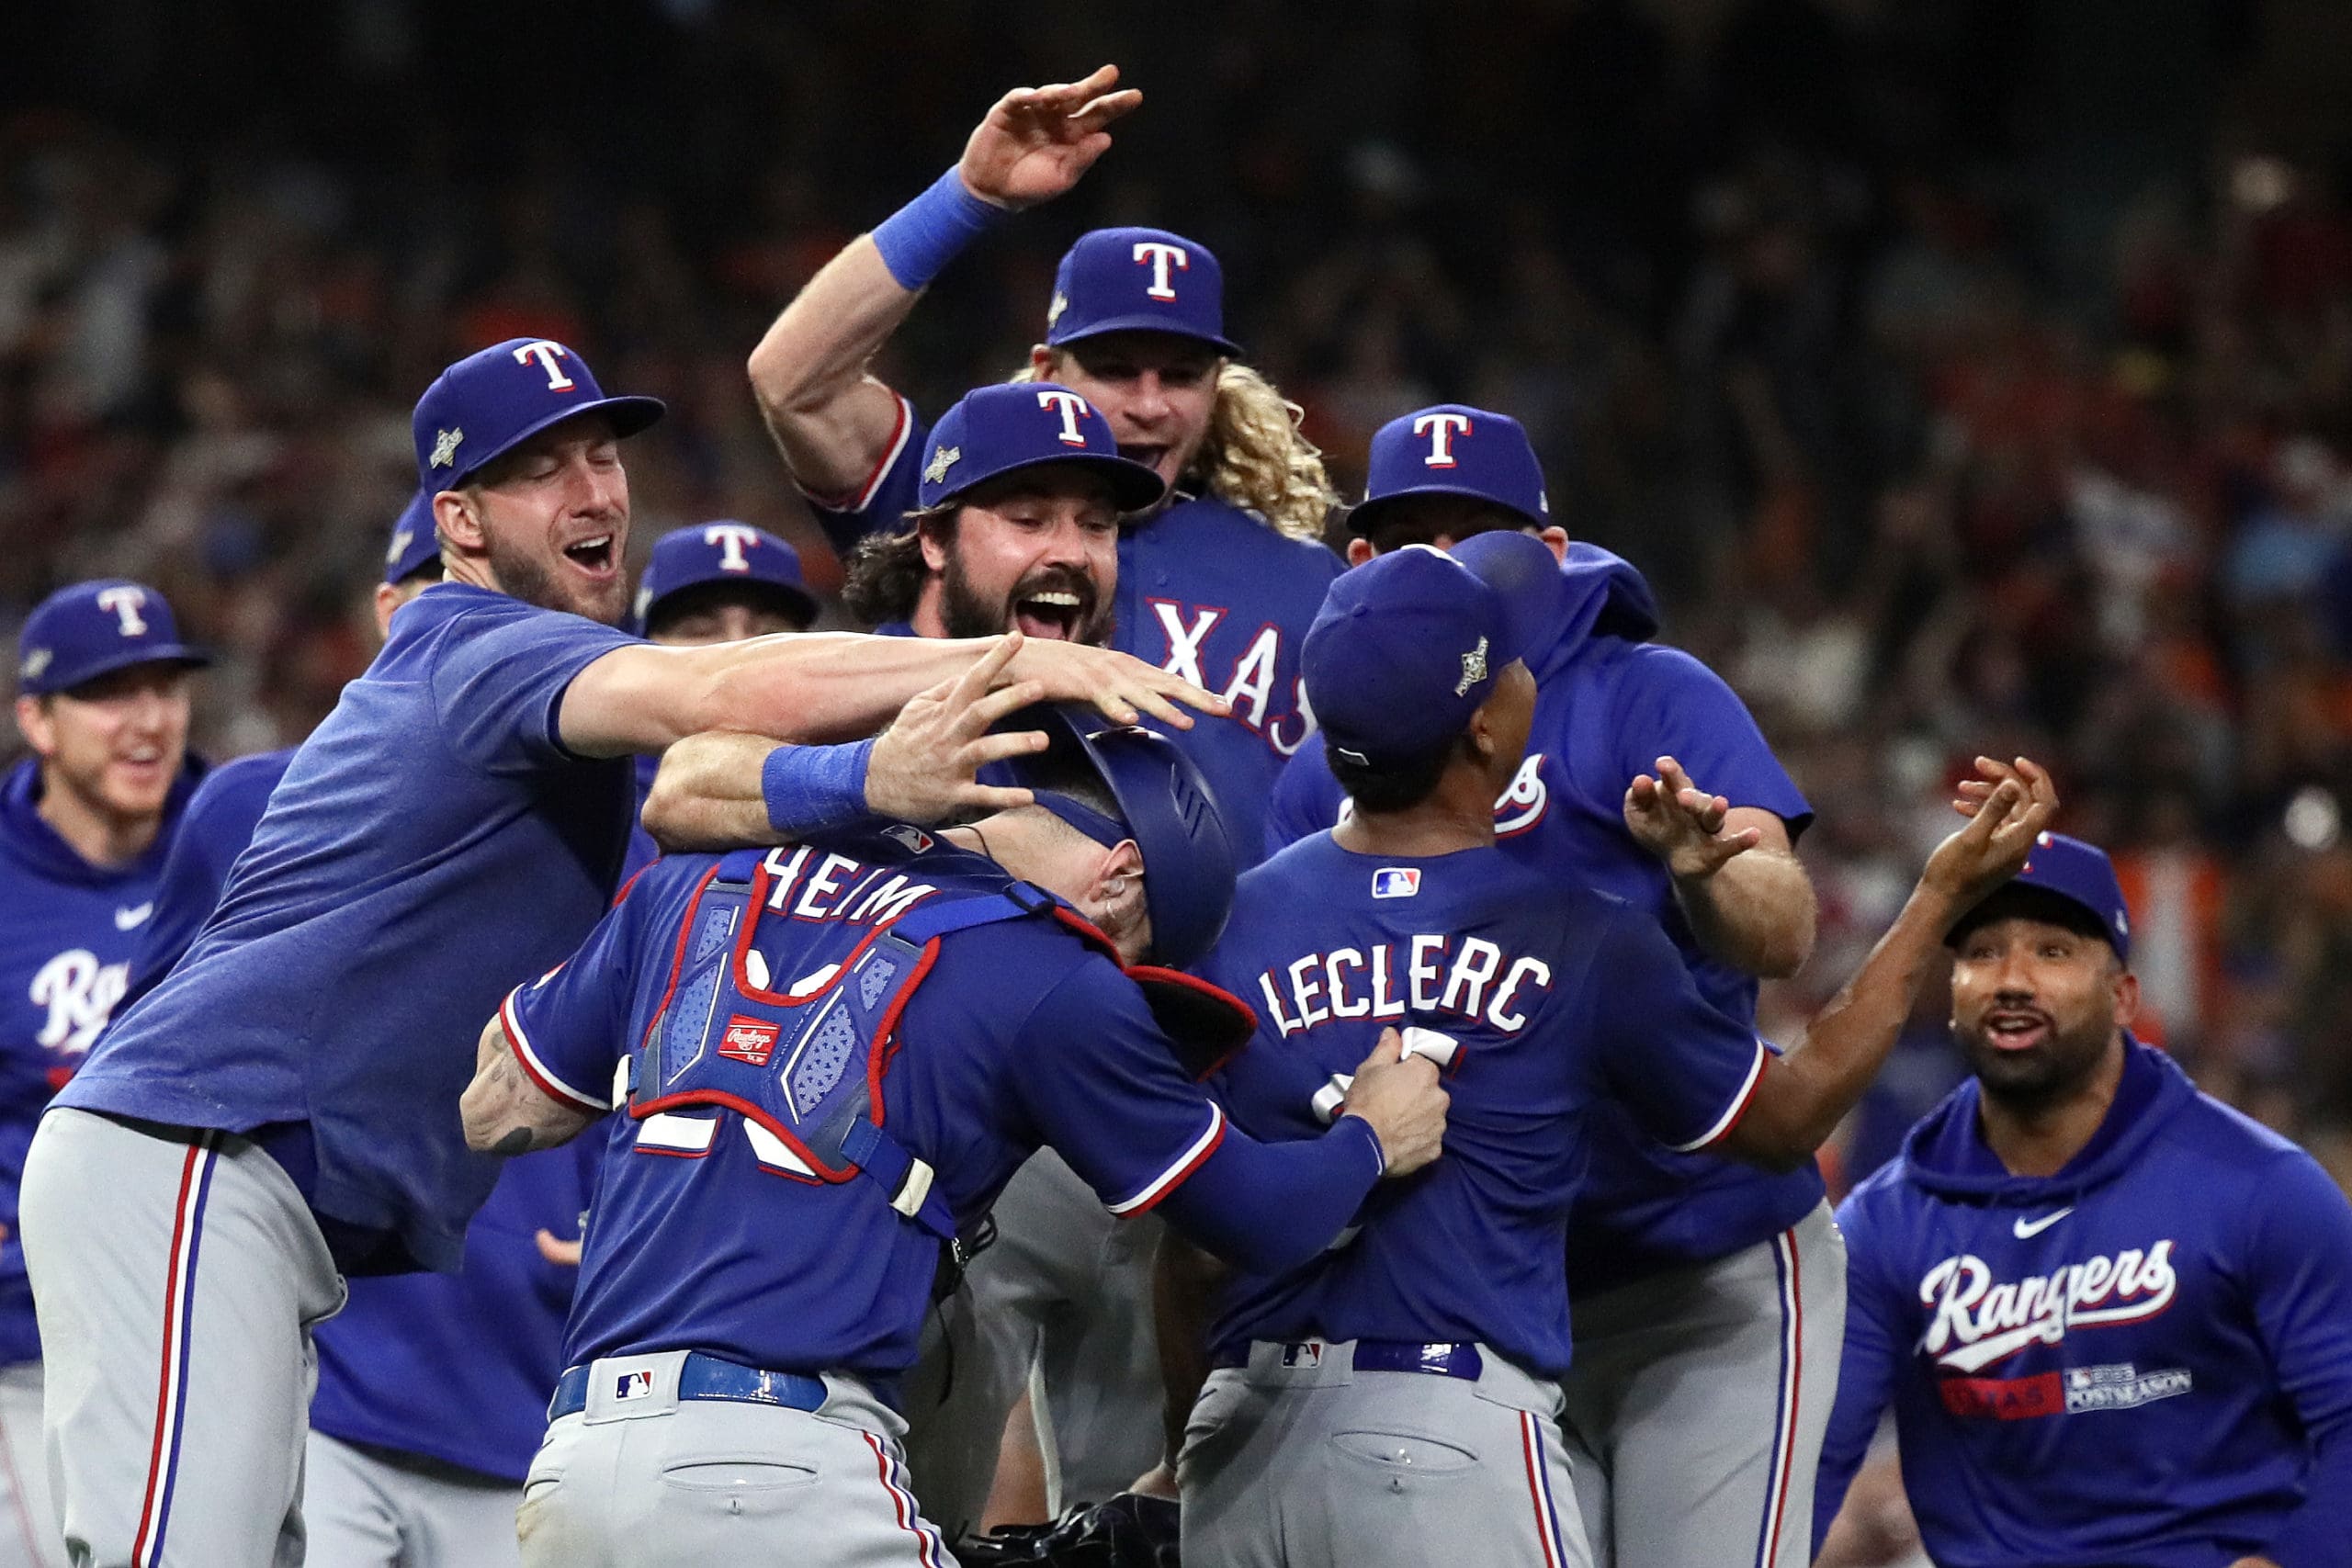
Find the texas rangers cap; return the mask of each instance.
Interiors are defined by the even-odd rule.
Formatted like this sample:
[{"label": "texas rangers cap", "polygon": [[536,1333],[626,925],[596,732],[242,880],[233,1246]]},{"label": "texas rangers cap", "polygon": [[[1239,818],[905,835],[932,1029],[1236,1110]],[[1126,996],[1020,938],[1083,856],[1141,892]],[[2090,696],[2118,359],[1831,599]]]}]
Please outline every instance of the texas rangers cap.
[{"label": "texas rangers cap", "polygon": [[[1016,760],[1012,774],[1034,790],[1039,804],[1096,841],[1109,845],[1133,838],[1145,862],[1144,890],[1152,927],[1152,956],[1163,966],[1182,969],[1214,947],[1229,916],[1237,875],[1232,841],[1215,793],[1195,764],[1169,739],[1137,726],[1114,726],[1085,704],[1052,704],[1023,710],[1004,719],[1001,728],[1043,730],[1050,739],[1047,751]],[[1051,784],[1080,760],[1099,777],[1119,807],[1115,821]]]},{"label": "texas rangers cap", "polygon": [[440,574],[439,548],[433,507],[434,490],[420,490],[411,500],[395,523],[384,558],[383,582],[396,586],[430,569],[437,579]]},{"label": "texas rangers cap", "polygon": [[1242,350],[1224,333],[1221,266],[1207,247],[1162,230],[1128,227],[1092,231],[1081,236],[1060,261],[1047,316],[1046,344],[1057,346],[1116,332],[1148,330],[1209,343],[1226,355],[1238,356]]},{"label": "texas rangers cap", "polygon": [[1079,465],[1100,472],[1110,484],[1115,507],[1125,513],[1156,505],[1167,490],[1155,469],[1119,456],[1108,423],[1078,392],[1050,382],[1000,383],[978,389],[955,404],[933,429],[922,470],[917,502],[924,511],[943,505],[983,482],[1013,471],[1051,464]]},{"label": "texas rangers cap", "polygon": [[1561,592],[1557,559],[1540,539],[1506,530],[1464,541],[1453,554],[1415,544],[1376,557],[1336,578],[1303,643],[1302,666],[1308,703],[1328,739],[1345,760],[1362,766],[1393,765],[1426,755],[1464,730],[1504,668],[1533,644]]},{"label": "texas rangers cap", "polygon": [[711,584],[749,584],[778,600],[805,625],[816,621],[820,604],[806,587],[797,550],[780,536],[735,520],[719,520],[674,529],[657,539],[640,579],[634,614],[642,630],[666,601],[682,591]]},{"label": "texas rangers cap", "polygon": [[1408,497],[1430,494],[1458,495],[1492,502],[1539,528],[1551,523],[1544,472],[1521,424],[1509,416],[1464,405],[1448,403],[1403,415],[1379,428],[1370,445],[1366,499],[1350,511],[1345,521],[1351,534],[1366,535],[1390,503]]},{"label": "texas rangers cap", "polygon": [[211,662],[209,652],[181,641],[171,607],[157,590],[127,580],[110,579],[79,582],[55,592],[37,605],[24,624],[19,639],[17,671],[22,694],[41,695],[67,690],[100,676],[138,664],[161,661],[198,667]]},{"label": "texas rangers cap", "polygon": [[1953,925],[1946,940],[1950,943],[1991,915],[1995,903],[2014,889],[2036,889],[2086,911],[2122,962],[2130,960],[2130,926],[2128,909],[2111,861],[2105,852],[2087,841],[2046,830],[2039,835],[2028,860],[2018,874],[1977,905]]},{"label": "texas rangers cap", "polygon": [[652,397],[605,397],[585,362],[567,346],[550,340],[516,338],[485,348],[450,365],[428,388],[414,408],[413,431],[421,485],[430,493],[456,487],[491,461],[550,425],[590,411],[603,411],[620,437],[637,434],[662,417],[666,405]]}]

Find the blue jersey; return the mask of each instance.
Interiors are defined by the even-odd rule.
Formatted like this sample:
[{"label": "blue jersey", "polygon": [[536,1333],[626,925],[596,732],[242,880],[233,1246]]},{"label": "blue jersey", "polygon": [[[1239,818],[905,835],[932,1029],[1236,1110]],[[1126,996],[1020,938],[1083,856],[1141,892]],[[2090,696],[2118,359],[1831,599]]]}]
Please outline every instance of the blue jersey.
[{"label": "blue jersey", "polygon": [[[512,1160],[469,1228],[462,1272],[352,1279],[345,1308],[314,1331],[320,1366],[311,1423],[334,1438],[436,1459],[519,1483],[544,1432],[544,1409],[560,1371],[562,1331],[575,1271],[545,1261],[533,1240],[537,1228],[571,1235],[593,1187],[594,1142]],[[131,978],[132,995],[143,994],[172,967],[199,931],[295,755],[291,749],[237,759],[213,770],[188,804],[162,876]]]},{"label": "blue jersey", "polygon": [[39,1341],[17,1231],[17,1197],[24,1159],[39,1118],[52,1096],[78,1068],[120,1000],[171,840],[204,766],[191,759],[167,798],[162,829],[150,848],[122,867],[98,867],[85,861],[39,816],[40,773],[36,761],[23,761],[0,782],[0,1365],[38,1359]]},{"label": "blue jersey", "polygon": [[1906,1490],[1928,1554],[1947,1568],[2030,1562],[2058,1567],[2221,1568],[2247,1554],[2295,1568],[2341,1564],[2352,1534],[2352,1207],[2314,1160],[2287,1141],[2198,1092],[2166,1056],[2127,1040],[2125,1074],[2102,1128],[2065,1168],[2049,1179],[2010,1177],[1983,1141],[1973,1077],[1913,1130],[1900,1156],[1855,1190],[1838,1211],[1849,1251],[1847,1343],[1816,1493],[1816,1542],[1838,1506],[1886,1404],[1893,1402]]},{"label": "blue jersey", "polygon": [[1561,1255],[1568,1214],[1584,1173],[1589,1119],[1600,1103],[1613,1102],[1665,1144],[1695,1152],[1722,1138],[1751,1096],[1767,1059],[1757,1036],[1703,1000],[1653,919],[1616,899],[1548,880],[1494,848],[1436,856],[1374,858],[1348,852],[1327,832],[1295,844],[1243,877],[1231,920],[1203,976],[1248,999],[1261,1015],[1258,1035],[1216,1081],[1235,1123],[1260,1138],[1300,1137],[1318,1126],[1316,1095],[1369,1055],[1384,1027],[1419,1027],[1452,1040],[1445,1155],[1428,1170],[1375,1193],[1354,1239],[1280,1277],[1237,1277],[1213,1336],[1220,1353],[1238,1358],[1252,1339],[1356,1338],[1485,1342],[1541,1376],[1564,1373],[1570,1360],[1569,1316]]},{"label": "blue jersey", "polygon": [[109,1032],[58,1104],[236,1134],[284,1128],[294,1135],[278,1143],[348,1272],[458,1265],[465,1223],[490,1190],[498,1165],[467,1151],[453,1108],[472,1076],[475,1040],[507,987],[560,961],[593,926],[610,899],[627,840],[632,794],[628,760],[585,761],[562,747],[558,722],[563,692],[581,669],[634,637],[464,583],[438,583],[396,613],[387,646],[296,755],[214,910],[185,958]]},{"label": "blue jersey", "polygon": [[[1197,717],[1193,730],[1167,732],[1204,773],[1230,825],[1240,864],[1255,863],[1273,784],[1284,761],[1299,751],[1313,729],[1297,663],[1301,643],[1342,562],[1321,544],[1294,539],[1216,496],[1185,497],[1121,536],[1113,646],[1231,700],[1231,718]],[[852,497],[813,501],[837,545],[845,549],[868,530],[895,526],[915,506],[929,426],[902,399],[899,432],[874,476]]]},{"label": "blue jersey", "polygon": [[633,759],[634,781],[633,811],[628,843],[621,876],[623,886],[661,854],[660,847],[641,825],[642,807],[660,766],[661,758],[655,755],[640,755]]},{"label": "blue jersey", "polygon": [[[692,1348],[767,1370],[854,1372],[886,1389],[913,1359],[940,1253],[933,1234],[893,1211],[872,1180],[818,1181],[761,1123],[737,1111],[698,1107],[614,1118],[569,1334],[570,1359]],[[876,1091],[888,1135],[936,1171],[933,1187],[959,1227],[970,1228],[1024,1157],[1049,1141],[1117,1214],[1140,1213],[1178,1193],[1225,1139],[1225,1116],[1184,1075],[1136,983],[1062,921],[1040,914],[944,935],[926,977],[905,1003]],[[686,918],[721,863],[705,854],[654,862],[569,964],[512,996],[503,1015],[519,1057],[537,1082],[570,1105],[607,1105],[617,1066],[664,1013],[685,955]],[[734,985],[819,998],[880,927],[933,900],[1003,890],[1011,879],[991,861],[900,826],[770,852],[750,896],[759,919],[729,961]],[[727,1017],[718,1053],[764,1066],[778,1037],[756,1019]],[[1329,1149],[1362,1162],[1343,1201],[1351,1208],[1377,1173],[1365,1137]],[[717,1001],[690,985],[678,1004],[716,1013]]]},{"label": "blue jersey", "polygon": [[[1700,994],[1743,1030],[1754,1026],[1756,980],[1704,953],[1683,915],[1664,866],[1635,841],[1622,819],[1624,789],[1662,755],[1675,756],[1702,788],[1781,817],[1794,839],[1811,820],[1811,810],[1735,694],[1704,665],[1682,651],[1645,640],[1657,626],[1648,586],[1624,561],[1589,546],[1575,546],[1565,566],[1567,593],[1553,638],[1526,657],[1539,691],[1524,766],[1495,810],[1500,848],[1557,888],[1596,887],[1652,916],[1679,951]],[[1593,1119],[1590,1171],[1569,1233],[1569,1277],[1577,1292],[1595,1291],[1667,1268],[1710,1261],[1767,1240],[1821,1203],[1825,1189],[1814,1168],[1779,1176],[1747,1166],[1678,1155],[1646,1134],[1612,1101]],[[1268,823],[1271,850],[1334,825],[1345,801],[1318,744],[1293,760],[1278,784]]]}]

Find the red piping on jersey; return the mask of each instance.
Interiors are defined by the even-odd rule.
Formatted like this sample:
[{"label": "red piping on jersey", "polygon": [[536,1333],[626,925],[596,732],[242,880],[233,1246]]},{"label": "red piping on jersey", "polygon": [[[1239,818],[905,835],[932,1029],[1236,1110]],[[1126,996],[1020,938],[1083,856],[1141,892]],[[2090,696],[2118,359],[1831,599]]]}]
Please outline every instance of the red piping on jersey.
[{"label": "red piping on jersey", "polygon": [[[1199,1152],[1180,1167],[1155,1179],[1159,1188],[1145,1201],[1117,1212],[1117,1218],[1127,1219],[1151,1212],[1188,1180],[1214,1154],[1221,1145],[1232,1123],[1219,1111],[1212,1135]],[[1219,1110],[1212,1103],[1213,1111]]]},{"label": "red piping on jersey", "polygon": [[1139,964],[1124,968],[1126,975],[1133,980],[1188,990],[1234,1010],[1246,1022],[1236,1043],[1195,1075],[1194,1082],[1204,1081],[1219,1071],[1238,1055],[1259,1026],[1260,1020],[1253,1008],[1244,1000],[1208,981],[1182,972],[1154,965]]},{"label": "red piping on jersey", "polygon": [[654,862],[648,862],[646,865],[641,866],[626,880],[616,892],[608,908],[617,908],[639,879]]},{"label": "red piping on jersey", "polygon": [[665,1020],[675,993],[686,957],[687,946],[695,928],[695,919],[704,892],[717,876],[722,863],[714,863],[696,886],[690,900],[686,917],[681,921],[671,975],[660,1004],[655,1010],[639,1043],[639,1049],[651,1043],[654,1034]]},{"label": "red piping on jersey", "polygon": [[1755,1103],[1764,1077],[1777,1060],[1775,1053],[1763,1047],[1759,1042],[1758,1049],[1763,1057],[1741,1100],[1721,1130],[1715,1136],[1690,1152],[1704,1152],[1723,1147]]},{"label": "red piping on jersey", "polygon": [[511,992],[502,1001],[497,1017],[502,1033],[506,1041],[510,1053],[527,1078],[548,1099],[568,1111],[595,1110],[600,1103],[582,1092],[560,1086],[534,1065],[523,1043],[523,1031],[513,1011],[514,993]]},{"label": "red piping on jersey", "polygon": [[890,435],[870,473],[859,486],[846,491],[823,496],[800,486],[802,495],[818,508],[834,512],[862,512],[870,505],[880,482],[901,452],[909,435],[911,420],[911,406],[905,395],[894,394],[897,399],[896,417]]}]

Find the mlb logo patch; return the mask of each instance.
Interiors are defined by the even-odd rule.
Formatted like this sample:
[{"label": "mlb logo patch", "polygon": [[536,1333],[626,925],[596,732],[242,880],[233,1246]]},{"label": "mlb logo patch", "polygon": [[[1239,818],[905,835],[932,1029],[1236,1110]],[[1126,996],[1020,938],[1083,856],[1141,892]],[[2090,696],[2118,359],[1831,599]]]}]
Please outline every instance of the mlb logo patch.
[{"label": "mlb logo patch", "polygon": [[910,825],[897,824],[884,829],[884,835],[897,842],[910,852],[917,853],[927,852],[933,846],[933,840],[931,836]]},{"label": "mlb logo patch", "polygon": [[1287,1343],[1283,1347],[1282,1367],[1312,1369],[1320,1367],[1326,1348],[1322,1342],[1317,1341]]},{"label": "mlb logo patch", "polygon": [[780,1027],[777,1023],[732,1014],[724,1028],[718,1049],[720,1055],[757,1066],[764,1066],[779,1040]]},{"label": "mlb logo patch", "polygon": [[650,1395],[653,1390],[653,1376],[649,1369],[620,1373],[616,1379],[616,1400],[628,1401]]},{"label": "mlb logo patch", "polygon": [[1373,873],[1372,896],[1377,899],[1410,897],[1418,895],[1421,874],[1420,868],[1381,868]]}]

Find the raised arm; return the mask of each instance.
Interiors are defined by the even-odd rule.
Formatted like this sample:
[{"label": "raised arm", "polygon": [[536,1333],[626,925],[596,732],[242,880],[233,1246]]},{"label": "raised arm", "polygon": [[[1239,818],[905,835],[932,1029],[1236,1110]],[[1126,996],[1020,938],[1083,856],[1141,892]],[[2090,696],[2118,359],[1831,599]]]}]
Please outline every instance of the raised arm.
[{"label": "raised arm", "polygon": [[[922,692],[960,676],[995,647],[998,639],[933,639],[834,634],[777,635],[695,649],[637,644],[616,649],[582,669],[564,693],[559,721],[563,745],[583,757],[657,752],[689,735],[707,730],[731,730],[804,744],[872,736]],[[1114,650],[1053,641],[1023,643],[1001,672],[1003,682],[1035,683],[1041,701],[1089,701],[1116,723],[1132,723],[1141,712],[1184,728],[1192,722],[1173,704],[1222,715],[1227,705],[1179,678]]]},{"label": "raised arm", "polygon": [[1668,866],[1679,903],[1702,947],[1718,959],[1758,978],[1783,978],[1795,973],[1810,955],[1815,934],[1816,899],[1806,871],[1794,853],[1786,824],[1777,814],[1758,807],[1732,807],[1724,795],[1710,796],[1696,787],[1679,761],[1669,756],[1657,759],[1657,776],[1640,774],[1631,783],[1623,805],[1624,818],[1634,838]]},{"label": "raised arm", "polygon": [[2023,758],[2013,766],[1978,759],[1983,786],[1963,785],[1955,807],[1973,819],[1939,845],[1898,916],[1853,979],[1813,1019],[1801,1043],[1766,1066],[1744,1111],[1723,1137],[1724,1152],[1774,1168],[1792,1168],[1809,1159],[1860,1099],[1884,1063],[1930,967],[1943,959],[1943,938],[1955,921],[1983,897],[2016,874],[2057,809],[2057,796],[2047,772]]},{"label": "raised arm", "polygon": [[868,362],[906,318],[922,290],[960,250],[1001,215],[1053,197],[1070,188],[1112,141],[1105,128],[1141,103],[1140,92],[1114,90],[1118,69],[1105,65],[1080,82],[1015,90],[995,104],[969,138],[960,161],[937,184],[872,232],[855,240],[817,274],[772,324],[750,357],[748,372],[764,420],[797,482],[813,496],[829,500],[854,496],[888,457],[904,417],[898,395],[867,370]]}]

